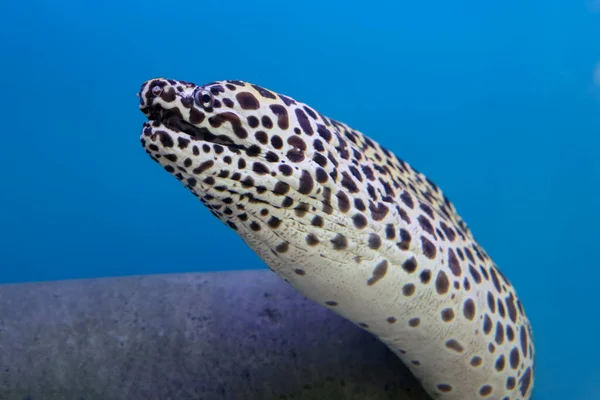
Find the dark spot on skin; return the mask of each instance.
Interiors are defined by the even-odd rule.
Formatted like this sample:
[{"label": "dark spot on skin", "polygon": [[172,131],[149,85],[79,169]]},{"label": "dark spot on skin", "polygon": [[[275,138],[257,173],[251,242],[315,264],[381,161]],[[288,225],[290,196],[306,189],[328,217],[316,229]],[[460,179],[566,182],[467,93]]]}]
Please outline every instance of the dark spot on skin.
[{"label": "dark spot on skin", "polygon": [[480,265],[480,270],[483,276],[486,280],[489,280],[489,276],[488,273],[484,267]]},{"label": "dark spot on skin", "polygon": [[465,247],[464,250],[467,257],[470,262],[474,264],[475,262],[474,258],[470,249]]},{"label": "dark spot on skin", "polygon": [[509,355],[509,362],[512,369],[517,369],[519,365],[520,359],[519,351],[517,347],[513,347]]},{"label": "dark spot on skin", "polygon": [[337,306],[338,304],[337,302],[333,301],[326,301],[325,304],[329,306]]},{"label": "dark spot on skin", "polygon": [[208,160],[203,162],[191,172],[195,173],[193,174],[201,174],[210,168],[214,165],[214,161],[212,160]]},{"label": "dark spot on skin", "polygon": [[259,162],[254,162],[253,165],[253,171],[258,175],[264,175],[269,173],[269,169],[263,164]]},{"label": "dark spot on skin", "polygon": [[331,241],[335,250],[342,250],[347,248],[348,244],[347,238],[343,235],[341,234],[337,234]]},{"label": "dark spot on skin", "polygon": [[495,342],[499,345],[501,345],[504,341],[504,329],[503,325],[499,322],[498,321],[496,327],[496,331]]},{"label": "dark spot on skin", "polygon": [[284,195],[288,193],[290,188],[290,187],[287,183],[280,181],[278,181],[275,185],[273,191],[276,194],[280,195]]},{"label": "dark spot on skin", "polygon": [[174,88],[172,87],[167,87],[160,93],[160,97],[166,102],[171,102],[175,101],[176,97],[176,93]]},{"label": "dark spot on skin", "polygon": [[436,247],[435,246],[430,240],[423,236],[421,236],[421,241],[422,245],[423,253],[426,257],[430,259],[434,259],[437,253]]},{"label": "dark spot on skin", "polygon": [[197,109],[197,108],[194,107],[190,109],[189,122],[190,124],[194,125],[198,125],[204,121],[205,117],[206,117],[204,113]]},{"label": "dark spot on skin", "polygon": [[287,141],[289,145],[303,152],[305,151],[307,147],[305,142],[301,137],[297,136],[290,136]]},{"label": "dark spot on skin", "polygon": [[450,339],[445,342],[446,347],[459,353],[462,353],[464,350],[463,346],[457,341],[454,339]]},{"label": "dark spot on skin", "polygon": [[436,290],[438,294],[443,295],[447,293],[449,289],[450,283],[447,275],[444,271],[440,271],[437,276],[435,284],[436,286]]},{"label": "dark spot on skin", "polygon": [[360,182],[364,181],[362,176],[356,167],[352,166],[349,167],[351,173],[354,177],[356,179]]},{"label": "dark spot on skin", "polygon": [[419,223],[419,224],[424,231],[435,237],[435,233],[432,225],[428,218],[424,215],[420,215],[417,219]]},{"label": "dark spot on skin", "polygon": [[524,356],[527,357],[527,352],[528,346],[527,348],[528,341],[528,337],[524,327],[522,327],[521,330],[520,335],[520,339],[521,349],[523,353]]},{"label": "dark spot on skin", "polygon": [[317,246],[315,245],[319,244],[319,240],[314,233],[309,233],[306,237],[306,241],[308,245],[313,246]]},{"label": "dark spot on skin", "polygon": [[352,218],[355,226],[356,228],[363,229],[366,225],[367,227],[367,219],[360,213],[355,213]]},{"label": "dark spot on skin", "polygon": [[515,337],[513,328],[509,325],[507,323],[506,328],[506,335],[509,341],[511,342],[514,340],[514,336]]},{"label": "dark spot on skin", "polygon": [[286,164],[280,164],[279,167],[279,171],[285,176],[291,176],[293,173],[293,168]]},{"label": "dark spot on skin", "polygon": [[414,284],[410,283],[403,285],[402,291],[403,295],[408,296],[412,296],[414,293],[416,288]]},{"label": "dark spot on skin", "polygon": [[387,320],[388,323],[392,324],[397,322],[397,319],[394,317],[388,317]]},{"label": "dark spot on skin", "polygon": [[413,327],[418,327],[420,324],[420,318],[413,318],[408,321],[409,326],[415,328]]},{"label": "dark spot on skin", "polygon": [[489,316],[487,314],[484,316],[483,329],[484,333],[487,335],[491,332],[492,328],[492,322]]},{"label": "dark spot on skin", "polygon": [[317,153],[313,155],[313,161],[322,167],[326,167],[328,162],[326,157],[321,154]]},{"label": "dark spot on skin", "polygon": [[232,128],[234,133],[238,138],[243,139],[248,138],[248,133],[243,127],[242,123],[238,115],[232,112],[227,111],[222,113],[216,114],[209,118],[209,122],[211,126],[217,128],[224,124],[224,123],[229,122]]},{"label": "dark spot on skin", "polygon": [[253,84],[250,85],[262,96],[266,98],[272,99],[276,99],[276,96],[270,91],[257,85]]},{"label": "dark spot on skin", "polygon": [[458,277],[462,274],[462,269],[461,271],[460,263],[453,249],[449,247],[448,252],[448,264],[450,269],[454,275]]},{"label": "dark spot on skin", "polygon": [[478,356],[475,356],[471,358],[470,363],[473,367],[477,367],[481,365],[482,363],[482,358]]},{"label": "dark spot on skin", "polygon": [[440,222],[440,225],[446,236],[450,242],[453,242],[455,239],[456,238],[456,234],[453,229],[447,226],[444,222]]},{"label": "dark spot on skin", "polygon": [[342,175],[343,179],[342,177],[341,185],[345,188],[351,193],[355,193],[359,192],[359,190],[356,184],[347,172],[343,172]]},{"label": "dark spot on skin", "polygon": [[399,232],[400,237],[401,241],[396,245],[402,250],[408,250],[410,246],[411,240],[411,236],[409,232],[405,229],[401,228]]},{"label": "dark spot on skin", "polygon": [[367,282],[368,285],[371,286],[378,282],[378,281],[384,277],[387,272],[388,268],[388,264],[387,260],[381,260],[383,261],[379,262],[373,271],[372,276]]},{"label": "dark spot on skin", "polygon": [[441,316],[443,321],[448,322],[450,322],[455,319],[454,318],[455,315],[453,310],[450,308],[446,308],[441,311]]},{"label": "dark spot on skin", "polygon": [[439,391],[442,392],[447,393],[452,391],[452,386],[448,384],[437,384],[436,386]]},{"label": "dark spot on skin", "polygon": [[466,291],[469,291],[471,287],[470,281],[465,276],[463,283],[464,287]]},{"label": "dark spot on skin", "polygon": [[266,161],[270,162],[271,163],[275,163],[279,161],[279,156],[273,152],[269,150],[265,156]]},{"label": "dark spot on skin", "polygon": [[479,392],[481,396],[489,396],[492,392],[493,390],[491,386],[489,385],[484,385],[480,388]]},{"label": "dark spot on skin", "polygon": [[185,149],[189,145],[190,141],[191,140],[181,137],[179,137],[177,138],[178,146],[180,149]]},{"label": "dark spot on skin", "polygon": [[520,387],[520,391],[523,396],[525,396],[529,389],[531,383],[532,377],[531,367],[528,367],[523,375],[519,380]]},{"label": "dark spot on skin", "polygon": [[255,157],[259,155],[261,152],[260,146],[253,144],[246,150],[246,154],[251,157]]},{"label": "dark spot on skin", "polygon": [[309,107],[305,105],[304,104],[303,108],[306,112],[313,120],[317,120],[317,116],[315,112]]},{"label": "dark spot on skin", "polygon": [[301,202],[299,205],[294,208],[294,209],[296,216],[300,217],[301,218],[305,216],[309,210],[310,206],[306,203]]},{"label": "dark spot on skin", "polygon": [[280,136],[276,135],[273,135],[271,138],[271,144],[274,148],[278,150],[282,149],[283,145],[283,141]]},{"label": "dark spot on skin", "polygon": [[297,275],[304,276],[306,274],[304,270],[300,269],[295,269],[294,271]]},{"label": "dark spot on skin", "polygon": [[409,273],[413,273],[416,271],[417,267],[417,261],[415,257],[411,257],[409,258],[403,262],[402,267],[405,271]]},{"label": "dark spot on skin", "polygon": [[505,300],[510,320],[514,323],[516,323],[517,319],[517,311],[514,302],[514,298],[512,292]]},{"label": "dark spot on skin", "polygon": [[420,277],[420,281],[424,284],[426,284],[430,282],[431,278],[431,271],[429,270],[425,270],[421,272]]},{"label": "dark spot on skin", "polygon": [[506,315],[506,311],[503,303],[501,299],[499,297],[497,300],[498,311],[501,317],[504,318]]},{"label": "dark spot on skin", "polygon": [[295,100],[292,99],[286,96],[279,94],[280,99],[283,101],[285,105],[289,107],[290,106],[296,104]]},{"label": "dark spot on skin", "polygon": [[309,135],[313,135],[314,132],[309,120],[305,113],[302,109],[298,108],[295,111],[295,113],[301,128],[305,133]]},{"label": "dark spot on skin", "polygon": [[167,132],[161,131],[156,131],[157,134],[162,146],[165,148],[169,148],[174,146],[174,142],[172,138]]},{"label": "dark spot on skin", "polygon": [[482,282],[481,276],[477,270],[471,265],[469,265],[469,270],[471,275],[476,283],[478,284]]},{"label": "dark spot on skin", "polygon": [[506,387],[508,390],[512,390],[514,389],[516,385],[516,381],[514,377],[510,376],[512,377],[508,377],[506,381]]},{"label": "dark spot on skin", "polygon": [[361,165],[361,168],[365,176],[368,180],[373,181],[376,179],[372,170],[369,166],[365,165]]},{"label": "dark spot on skin", "polygon": [[374,249],[376,250],[380,248],[382,243],[380,236],[374,233],[372,233],[369,235],[368,244],[369,248]]},{"label": "dark spot on skin", "polygon": [[311,222],[311,225],[318,227],[323,227],[324,225],[324,219],[320,216],[316,215],[318,216],[314,216]]},{"label": "dark spot on skin", "polygon": [[391,240],[395,239],[395,234],[396,230],[393,224],[387,224],[385,230],[386,235],[386,239]]},{"label": "dark spot on skin", "polygon": [[498,277],[498,276],[495,271],[495,268],[491,267],[493,268],[490,268],[490,271],[493,283],[496,289],[499,293],[502,293],[503,291],[500,285],[500,283]]},{"label": "dark spot on skin", "polygon": [[260,105],[258,100],[252,93],[246,92],[240,92],[236,94],[236,98],[241,108],[245,110],[255,110],[259,109]]},{"label": "dark spot on skin", "polygon": [[268,116],[264,115],[263,117],[262,115],[261,121],[263,125],[266,129],[270,129],[273,127],[273,123],[271,119]]},{"label": "dark spot on skin", "polygon": [[289,243],[285,242],[282,242],[276,246],[275,250],[280,253],[284,253],[288,251],[289,247]]},{"label": "dark spot on skin", "polygon": [[500,372],[504,370],[506,364],[504,355],[500,355],[496,361],[495,365],[495,369]]},{"label": "dark spot on skin", "polygon": [[350,209],[350,200],[346,194],[346,193],[341,190],[337,192],[336,197],[338,201],[338,206],[341,212],[345,213],[349,211]]},{"label": "dark spot on skin", "polygon": [[322,168],[321,167],[317,167],[316,172],[316,178],[317,182],[322,184],[327,182],[329,176],[326,171]]},{"label": "dark spot on skin", "polygon": [[369,202],[369,210],[370,208],[372,218],[376,221],[380,221],[383,220],[388,213],[389,209],[385,204],[381,203],[380,203],[376,206],[371,202]]},{"label": "dark spot on skin", "polygon": [[496,303],[495,298],[491,292],[488,292],[487,295],[487,301],[488,307],[492,313],[495,313],[496,311]]},{"label": "dark spot on skin", "polygon": [[465,318],[472,321],[474,319],[476,310],[474,301],[470,298],[464,302],[463,307],[463,314]]},{"label": "dark spot on skin", "polygon": [[324,125],[320,124],[318,124],[317,127],[317,131],[320,136],[328,143],[331,141],[332,137],[331,133]]},{"label": "dark spot on skin", "polygon": [[410,194],[406,191],[404,191],[400,196],[400,198],[405,205],[411,209],[415,208],[414,207],[414,203]]},{"label": "dark spot on skin", "polygon": [[279,128],[283,130],[285,130],[289,128],[289,119],[288,114],[286,108],[280,105],[276,104],[274,105],[270,105],[270,108],[273,113],[277,116],[277,123]]},{"label": "dark spot on skin", "polygon": [[282,221],[278,218],[274,216],[271,216],[268,222],[269,227],[276,229],[281,225]]},{"label": "dark spot on skin", "polygon": [[303,170],[300,177],[299,184],[298,192],[302,194],[310,194],[314,186],[314,182],[312,177],[309,172]]},{"label": "dark spot on skin", "polygon": [[257,131],[255,134],[255,138],[262,144],[267,144],[268,142],[268,138],[266,132],[262,131]]},{"label": "dark spot on skin", "polygon": [[434,213],[432,209],[426,204],[424,203],[420,203],[420,207],[429,217],[433,219],[434,217]]},{"label": "dark spot on skin", "polygon": [[286,154],[286,155],[291,162],[295,163],[299,163],[305,160],[305,156],[304,152],[298,149],[295,148],[291,148]]}]

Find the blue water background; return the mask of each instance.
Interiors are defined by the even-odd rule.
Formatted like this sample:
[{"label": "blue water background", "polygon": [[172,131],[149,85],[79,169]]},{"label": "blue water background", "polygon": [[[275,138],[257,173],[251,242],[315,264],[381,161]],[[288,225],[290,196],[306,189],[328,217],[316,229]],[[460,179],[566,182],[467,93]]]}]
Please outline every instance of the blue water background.
[{"label": "blue water background", "polygon": [[204,83],[219,79],[245,79],[307,102],[326,115],[343,121],[375,138],[434,180],[445,190],[482,244],[516,286],[533,323],[538,355],[536,400],[600,399],[599,330],[600,161],[598,157],[600,114],[600,2],[572,0],[515,2],[371,2],[306,0],[302,2],[258,1],[120,1],[88,2],[56,1],[2,2],[1,12],[0,178],[0,282],[12,282],[264,267],[263,262],[174,179],[146,156],[138,141],[142,120],[135,94],[144,79],[162,76]]}]

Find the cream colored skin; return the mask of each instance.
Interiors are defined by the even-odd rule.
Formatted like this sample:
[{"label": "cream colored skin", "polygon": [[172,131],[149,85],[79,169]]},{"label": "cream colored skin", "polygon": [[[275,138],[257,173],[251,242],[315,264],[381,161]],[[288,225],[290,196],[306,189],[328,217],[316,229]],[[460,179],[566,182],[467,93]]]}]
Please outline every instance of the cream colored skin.
[{"label": "cream colored skin", "polygon": [[[221,81],[202,86],[180,81],[156,79],[145,82],[140,92],[141,108],[149,118],[141,137],[143,146],[152,157],[180,180],[222,220],[230,225],[272,270],[309,298],[327,307],[377,336],[407,365],[433,399],[454,400],[484,399],[491,400],[528,400],[533,389],[534,351],[529,323],[514,289],[479,245],[440,189],[415,170],[373,141],[347,126],[324,117],[304,104],[244,82]],[[165,125],[155,110],[177,111],[181,119],[217,136],[227,137],[237,146],[258,145],[258,154],[249,155],[246,151],[191,137],[186,127]],[[342,182],[343,172],[352,178],[352,165],[362,174],[362,181],[353,178],[359,192],[350,190]],[[274,113],[272,105],[286,107],[287,123],[278,124],[281,113]],[[337,167],[329,160],[324,166],[315,161],[315,153],[335,158]],[[386,205],[387,212],[377,214],[370,210],[369,203]],[[329,142],[318,133],[320,124],[332,134]],[[268,172],[259,174],[253,169],[256,161],[267,167]],[[358,228],[354,218],[360,214],[366,218],[366,226]],[[317,183],[317,170],[320,166],[329,176]],[[410,234],[410,242],[399,243],[401,230]],[[412,209],[400,197],[406,191],[413,204]],[[307,147],[298,149],[298,142],[287,140],[298,136]],[[357,208],[356,198],[367,205],[364,212]],[[367,179],[363,166],[370,167],[374,175]],[[341,202],[336,194],[341,193],[349,199],[348,203]],[[433,228],[432,232],[420,222],[425,218]],[[348,160],[340,156],[343,149],[349,150]],[[282,146],[275,145],[274,136],[282,138]],[[308,118],[301,123],[297,108]],[[236,96],[242,91],[244,108]],[[446,234],[441,226],[449,228],[455,235]],[[391,201],[385,183],[393,192]],[[435,247],[433,256],[427,241]],[[431,211],[429,217],[420,205]],[[281,187],[290,189],[281,195]],[[444,276],[449,282],[445,291]],[[360,161],[353,161],[360,152]],[[240,133],[241,126],[248,136]]]}]

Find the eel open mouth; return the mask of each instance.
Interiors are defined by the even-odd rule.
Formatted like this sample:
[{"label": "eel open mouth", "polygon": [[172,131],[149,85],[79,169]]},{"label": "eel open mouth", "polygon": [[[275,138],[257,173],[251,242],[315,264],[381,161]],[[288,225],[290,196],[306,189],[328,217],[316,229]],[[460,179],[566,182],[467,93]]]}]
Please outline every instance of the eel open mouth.
[{"label": "eel open mouth", "polygon": [[210,132],[209,128],[203,127],[198,127],[184,120],[179,110],[175,109],[166,110],[160,107],[154,107],[141,110],[147,116],[149,121],[155,126],[158,124],[174,132],[186,134],[195,140],[207,142],[241,150],[245,150],[245,146],[236,143],[229,137],[225,135],[216,135]]}]

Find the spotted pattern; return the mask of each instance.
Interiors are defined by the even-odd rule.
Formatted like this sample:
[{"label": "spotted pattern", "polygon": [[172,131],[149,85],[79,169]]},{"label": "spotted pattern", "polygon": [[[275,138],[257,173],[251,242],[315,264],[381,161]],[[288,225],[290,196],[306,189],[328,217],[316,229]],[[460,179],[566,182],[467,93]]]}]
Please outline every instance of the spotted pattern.
[{"label": "spotted pattern", "polygon": [[271,269],[305,295],[331,309],[375,335],[402,359],[433,398],[447,400],[481,399],[496,400],[530,400],[534,377],[534,350],[531,327],[515,289],[476,240],[451,203],[436,184],[375,141],[340,122],[326,117],[306,104],[253,84],[232,80],[197,86],[193,83],[159,78],[144,82],[139,93],[141,110],[147,117],[140,140],[148,155],[190,190],[218,218],[238,233]]}]

